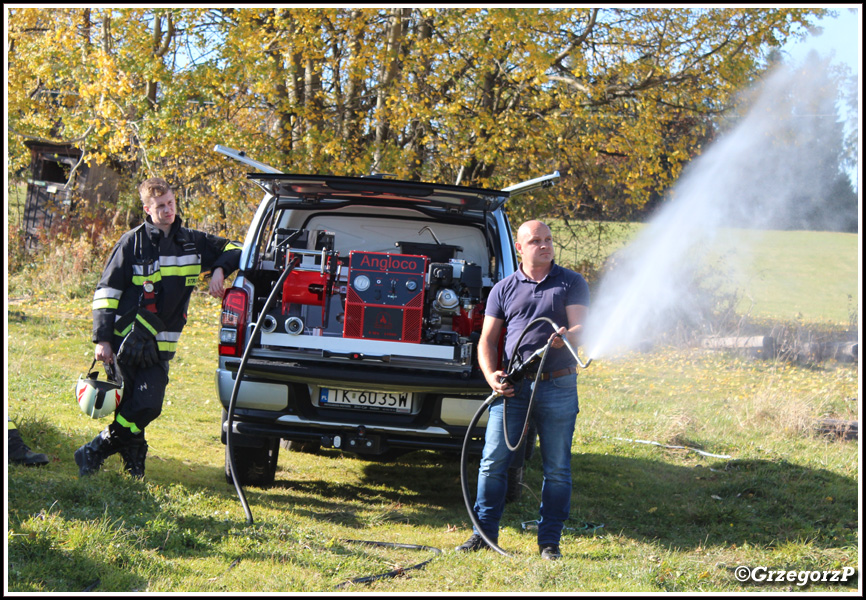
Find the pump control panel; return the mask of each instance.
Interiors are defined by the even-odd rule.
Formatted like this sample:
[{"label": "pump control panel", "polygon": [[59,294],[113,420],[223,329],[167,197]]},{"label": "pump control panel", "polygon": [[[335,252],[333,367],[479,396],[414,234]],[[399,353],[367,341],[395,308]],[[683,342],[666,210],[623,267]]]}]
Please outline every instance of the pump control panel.
[{"label": "pump control panel", "polygon": [[349,263],[343,337],[419,343],[422,336],[425,284],[428,260],[426,256],[354,251],[349,254]]}]

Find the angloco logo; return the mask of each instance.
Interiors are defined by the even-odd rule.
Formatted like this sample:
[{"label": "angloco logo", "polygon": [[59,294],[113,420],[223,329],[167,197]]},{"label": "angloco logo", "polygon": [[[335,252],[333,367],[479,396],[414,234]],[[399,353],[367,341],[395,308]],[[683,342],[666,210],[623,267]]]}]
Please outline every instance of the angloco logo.
[{"label": "angloco logo", "polygon": [[393,255],[387,254],[379,255],[365,254],[361,255],[361,258],[356,268],[365,268],[373,270],[384,271],[418,272],[420,269],[419,259],[414,259],[404,255]]}]

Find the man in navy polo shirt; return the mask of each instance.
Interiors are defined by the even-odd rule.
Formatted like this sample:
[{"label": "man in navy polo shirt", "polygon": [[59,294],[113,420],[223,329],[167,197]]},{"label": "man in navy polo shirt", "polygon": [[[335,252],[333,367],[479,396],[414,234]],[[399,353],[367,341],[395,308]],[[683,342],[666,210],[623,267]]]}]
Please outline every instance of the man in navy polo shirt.
[{"label": "man in navy polo shirt", "polygon": [[[548,226],[534,219],[519,226],[515,247],[522,259],[518,270],[495,285],[488,298],[479,346],[479,364],[491,389],[500,395],[490,406],[484,446],[479,471],[475,511],[484,534],[497,544],[499,523],[505,504],[508,468],[516,453],[509,449],[504,437],[503,416],[507,410],[508,441],[513,448],[520,438],[533,387],[537,385],[532,417],[538,433],[544,472],[537,541],[542,559],[553,560],[561,557],[559,544],[564,523],[569,514],[572,487],[570,459],[572,440],[578,408],[575,358],[547,322],[541,321],[524,331],[535,318],[546,317],[561,327],[557,333],[566,337],[573,348],[577,348],[589,301],[589,289],[586,280],[579,274],[555,264],[552,234]],[[529,374],[515,385],[501,381],[506,374],[499,363],[497,347],[504,327],[506,332],[503,364],[507,366],[514,355],[526,361],[531,354],[552,340],[538,384],[534,374]],[[489,546],[476,529],[468,541],[458,547],[457,551],[475,551]]]}]

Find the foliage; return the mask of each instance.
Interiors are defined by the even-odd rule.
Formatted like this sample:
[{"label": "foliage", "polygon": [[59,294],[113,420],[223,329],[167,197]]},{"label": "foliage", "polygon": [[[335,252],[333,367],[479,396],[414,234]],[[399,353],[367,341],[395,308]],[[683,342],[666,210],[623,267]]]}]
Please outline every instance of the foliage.
[{"label": "foliage", "polygon": [[716,118],[735,104],[735,93],[767,68],[766,56],[791,36],[802,35],[826,10],[795,8],[531,8],[317,8],[21,8],[9,9],[8,98],[10,164],[14,173],[26,164],[25,138],[74,143],[84,150],[87,164],[113,163],[132,181],[157,173],[175,183],[184,215],[221,233],[239,234],[255,204],[255,189],[245,183],[242,170],[212,151],[216,143],[226,145],[286,171],[341,174],[390,173],[403,178],[500,187],[558,169],[567,177],[560,201],[540,195],[514,204],[515,214],[618,217],[667,189],[685,163],[713,138]]},{"label": "foliage", "polygon": [[[9,271],[15,279],[15,288],[18,293],[34,298],[64,297],[71,299],[90,298],[112,246],[121,233],[116,225],[97,214],[84,211],[72,218],[67,214],[55,219],[49,228],[40,230],[32,240],[25,240],[24,231],[11,215],[8,229],[9,249],[7,253]],[[34,241],[38,246],[38,252],[27,248],[27,241]]]}]

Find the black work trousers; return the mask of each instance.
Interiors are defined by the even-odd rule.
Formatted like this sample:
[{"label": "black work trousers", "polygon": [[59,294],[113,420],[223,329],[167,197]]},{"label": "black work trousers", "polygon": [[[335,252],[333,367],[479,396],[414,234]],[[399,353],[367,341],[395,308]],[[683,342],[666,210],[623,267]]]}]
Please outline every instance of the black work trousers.
[{"label": "black work trousers", "polygon": [[166,390],[169,380],[169,361],[161,361],[149,367],[140,368],[121,365],[121,371],[124,378],[124,388],[123,399],[119,408],[115,415],[115,421],[125,429],[128,434],[136,435],[143,432],[146,426],[156,419],[161,414]]}]

